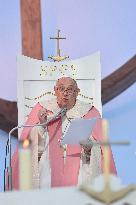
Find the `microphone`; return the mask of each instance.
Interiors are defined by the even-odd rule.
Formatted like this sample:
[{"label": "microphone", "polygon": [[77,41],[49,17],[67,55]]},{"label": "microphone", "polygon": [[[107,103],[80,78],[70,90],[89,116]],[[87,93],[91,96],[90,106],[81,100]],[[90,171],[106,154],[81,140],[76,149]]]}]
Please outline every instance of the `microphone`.
[{"label": "microphone", "polygon": [[[45,123],[43,123],[44,126],[47,122],[47,125],[51,122],[55,120],[60,117],[62,117],[66,114],[67,110],[67,108],[65,107],[63,108],[52,117],[47,119],[49,120]],[[41,123],[41,125],[42,125],[42,124]]]},{"label": "microphone", "polygon": [[[7,150],[8,148],[9,158],[9,166],[7,167],[8,173],[9,182],[8,187],[11,192],[12,188],[12,173],[11,158],[11,136],[12,132],[18,129],[28,127],[36,127],[46,125],[46,126],[51,122],[55,121],[57,118],[62,117],[66,114],[67,110],[67,108],[65,107],[61,109],[54,115],[54,116],[50,118],[45,122],[40,124],[24,125],[24,124],[17,126],[10,130],[7,143],[8,147],[7,145],[6,150]],[[6,156],[7,155],[7,151],[6,152]],[[4,189],[5,191],[5,186]],[[5,180],[5,178],[3,179]],[[5,183],[5,181],[3,182]],[[5,163],[6,165],[6,162]]]}]

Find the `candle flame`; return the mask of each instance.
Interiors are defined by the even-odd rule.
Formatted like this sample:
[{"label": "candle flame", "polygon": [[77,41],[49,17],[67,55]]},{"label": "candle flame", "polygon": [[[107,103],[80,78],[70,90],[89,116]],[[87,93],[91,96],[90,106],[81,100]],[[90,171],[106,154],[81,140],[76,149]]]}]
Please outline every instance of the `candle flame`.
[{"label": "candle flame", "polygon": [[27,139],[25,139],[23,143],[23,148],[25,148],[25,149],[29,147],[29,140]]}]

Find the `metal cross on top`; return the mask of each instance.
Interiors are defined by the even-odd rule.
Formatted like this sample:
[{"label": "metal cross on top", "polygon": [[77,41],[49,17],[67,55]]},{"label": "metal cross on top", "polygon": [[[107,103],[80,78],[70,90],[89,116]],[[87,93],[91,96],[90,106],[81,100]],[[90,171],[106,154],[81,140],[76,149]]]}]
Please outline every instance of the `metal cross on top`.
[{"label": "metal cross on top", "polygon": [[53,38],[53,40],[57,40],[57,55],[55,56],[50,56],[48,57],[55,61],[59,61],[58,62],[67,59],[65,58],[69,58],[69,56],[62,56],[60,55],[60,51],[61,51],[59,47],[59,40],[63,40],[67,38],[63,37],[60,37],[59,32],[60,34],[60,30],[57,30],[57,37],[50,37],[51,41]]}]

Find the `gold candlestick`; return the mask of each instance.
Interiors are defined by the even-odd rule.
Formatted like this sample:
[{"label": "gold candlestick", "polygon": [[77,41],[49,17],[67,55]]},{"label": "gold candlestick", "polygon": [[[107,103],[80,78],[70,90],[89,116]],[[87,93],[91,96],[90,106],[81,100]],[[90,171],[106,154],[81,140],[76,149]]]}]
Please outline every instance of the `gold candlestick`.
[{"label": "gold candlestick", "polygon": [[[103,147],[104,163],[104,181],[105,189],[106,189],[108,190],[110,185],[109,182],[109,176],[110,172],[109,167],[110,167],[109,152],[109,146],[105,146]],[[104,142],[108,144],[109,140],[108,139],[108,121],[104,119],[102,121],[102,130],[103,134]]]},{"label": "gold candlestick", "polygon": [[[102,121],[102,129],[104,138],[104,142],[102,143],[103,142],[98,143],[94,143],[94,145],[98,145],[99,144],[103,146],[104,146],[104,182],[104,190],[100,192],[97,192],[93,190],[86,186],[82,185],[80,188],[80,190],[86,193],[98,201],[104,202],[104,203],[108,205],[123,198],[124,197],[130,192],[134,190],[136,190],[136,186],[134,185],[130,185],[118,191],[112,191],[110,187],[110,169],[109,162],[110,164],[109,157],[109,147],[108,147],[110,144],[108,138],[108,121],[104,119]],[[119,141],[119,145],[122,144],[126,145],[126,142],[120,142]],[[113,142],[116,144],[118,144],[117,142]]]}]

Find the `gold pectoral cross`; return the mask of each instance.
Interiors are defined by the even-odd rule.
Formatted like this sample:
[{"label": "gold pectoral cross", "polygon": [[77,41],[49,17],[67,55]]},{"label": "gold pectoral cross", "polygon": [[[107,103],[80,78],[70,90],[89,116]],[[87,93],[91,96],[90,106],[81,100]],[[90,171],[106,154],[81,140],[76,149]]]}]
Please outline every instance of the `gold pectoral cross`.
[{"label": "gold pectoral cross", "polygon": [[61,140],[60,142],[60,148],[62,149],[63,155],[64,165],[66,163],[67,149],[67,144],[63,144],[65,145],[61,144]]},{"label": "gold pectoral cross", "polygon": [[64,165],[66,162],[67,150],[67,145],[65,145],[67,144],[63,145],[63,153]]}]

